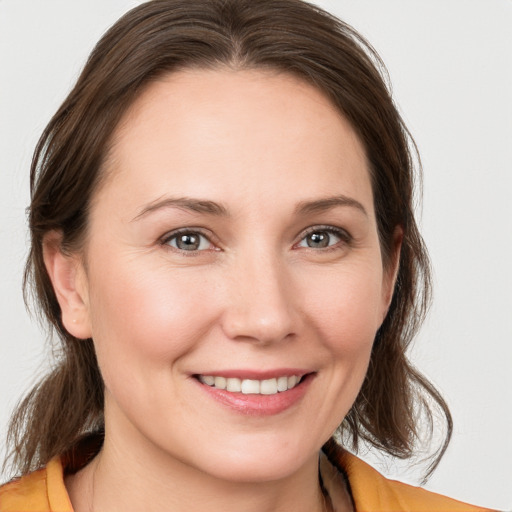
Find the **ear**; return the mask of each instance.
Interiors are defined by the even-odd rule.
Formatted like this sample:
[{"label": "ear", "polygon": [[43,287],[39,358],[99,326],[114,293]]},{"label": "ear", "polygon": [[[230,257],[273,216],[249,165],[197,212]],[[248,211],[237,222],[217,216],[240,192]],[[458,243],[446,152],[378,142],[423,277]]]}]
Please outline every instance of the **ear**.
[{"label": "ear", "polygon": [[60,306],[62,324],[69,333],[76,338],[85,339],[92,337],[89,312],[88,291],[86,275],[81,258],[78,254],[65,254],[62,249],[62,233],[58,231],[51,231],[44,236],[43,243],[43,254],[45,265],[58,301]]},{"label": "ear", "polygon": [[394,291],[399,269],[401,248],[403,239],[403,230],[402,226],[398,225],[395,228],[393,235],[393,242],[391,251],[385,270],[384,268],[383,285],[383,310],[382,321],[384,321],[389,309],[393,296]]}]

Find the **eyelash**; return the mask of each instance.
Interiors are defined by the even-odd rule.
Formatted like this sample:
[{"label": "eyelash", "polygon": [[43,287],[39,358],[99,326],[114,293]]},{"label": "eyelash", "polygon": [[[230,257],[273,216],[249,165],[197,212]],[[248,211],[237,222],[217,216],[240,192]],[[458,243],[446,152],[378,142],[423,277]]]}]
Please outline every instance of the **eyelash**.
[{"label": "eyelash", "polygon": [[[303,247],[308,250],[317,251],[321,250],[324,252],[338,249],[342,246],[349,245],[354,239],[346,230],[328,225],[313,226],[302,233],[299,241],[292,247],[297,248]],[[164,235],[161,240],[160,244],[180,253],[186,256],[194,256],[206,251],[219,250],[216,248],[186,250],[170,245],[170,242],[177,239],[180,235],[187,235],[198,236],[206,240],[209,245],[216,245],[211,240],[211,235],[205,233],[202,229],[196,228],[183,228]],[[316,233],[325,233],[332,235],[340,239],[336,243],[321,248],[299,246],[309,236]]]},{"label": "eyelash", "polygon": [[350,245],[353,240],[353,238],[346,230],[332,226],[326,225],[318,225],[307,229],[302,235],[300,240],[294,247],[298,246],[309,236],[316,233],[325,233],[336,236],[340,240],[332,245],[320,248],[308,247],[303,247],[313,251],[317,251],[321,250],[324,252],[338,249],[342,246]]},{"label": "eyelash", "polygon": [[169,243],[173,240],[177,240],[180,235],[187,235],[198,236],[206,240],[210,246],[215,244],[210,240],[211,235],[207,235],[204,231],[198,228],[181,228],[165,235],[160,242],[161,245],[178,252],[186,256],[193,256],[206,251],[218,250],[214,248],[204,249],[197,249],[191,250],[181,249],[178,247],[174,247]]}]

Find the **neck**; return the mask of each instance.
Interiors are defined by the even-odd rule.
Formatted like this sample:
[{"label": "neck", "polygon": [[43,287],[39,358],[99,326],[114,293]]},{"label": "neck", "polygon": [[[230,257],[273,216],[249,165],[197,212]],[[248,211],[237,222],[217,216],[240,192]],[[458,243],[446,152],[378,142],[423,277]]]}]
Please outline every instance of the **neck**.
[{"label": "neck", "polygon": [[300,512],[325,511],[325,501],[318,481],[318,458],[316,454],[298,471],[277,480],[252,482],[234,482],[216,478],[171,457],[157,456],[146,448],[141,450],[133,449],[125,450],[111,441],[107,435],[103,448],[93,461],[67,482],[70,496],[75,512],[108,511],[121,510],[128,512],[144,510],[148,512],[158,511],[187,512],[191,510],[203,510],[229,512]]}]

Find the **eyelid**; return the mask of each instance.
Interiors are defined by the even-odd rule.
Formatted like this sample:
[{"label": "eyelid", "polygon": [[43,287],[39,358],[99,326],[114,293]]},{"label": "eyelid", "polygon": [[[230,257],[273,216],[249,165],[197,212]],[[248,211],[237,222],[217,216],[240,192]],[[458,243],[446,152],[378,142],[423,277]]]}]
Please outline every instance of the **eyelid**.
[{"label": "eyelid", "polygon": [[[192,255],[208,251],[219,250],[213,233],[200,227],[190,226],[192,227],[184,227],[169,231],[159,238],[159,243],[163,246],[165,246],[172,250],[182,253],[188,253],[187,256],[192,256]],[[205,238],[213,247],[206,249],[190,251],[181,250],[181,249],[173,247],[169,244],[169,241],[181,234],[196,234]]]},{"label": "eyelid", "polygon": [[[320,232],[325,232],[333,234],[337,236],[341,239],[341,243],[345,244],[349,244],[353,241],[353,237],[346,229],[330,225],[314,225],[304,230],[300,233],[298,241],[294,245],[294,247],[297,247],[299,243],[303,241],[305,237],[313,233]],[[339,243],[329,246],[322,249],[317,249],[309,248],[315,251],[322,250],[326,250],[333,249],[337,247]]]}]

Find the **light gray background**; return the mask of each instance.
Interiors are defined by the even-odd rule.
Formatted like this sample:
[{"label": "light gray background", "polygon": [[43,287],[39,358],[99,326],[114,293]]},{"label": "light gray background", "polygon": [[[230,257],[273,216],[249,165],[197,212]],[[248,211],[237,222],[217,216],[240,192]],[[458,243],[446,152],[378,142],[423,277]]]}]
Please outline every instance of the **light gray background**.
[{"label": "light gray background", "polygon": [[[396,100],[419,146],[423,158],[425,178],[422,226],[435,268],[435,303],[428,321],[413,350],[413,360],[442,389],[455,417],[454,437],[448,453],[427,488],[467,501],[503,509],[512,509],[512,205],[510,200],[512,181],[512,0],[332,0],[317,2],[355,26],[379,51],[390,71]],[[10,410],[35,377],[44,371],[44,335],[25,313],[20,287],[26,247],[25,208],[28,203],[28,171],[31,155],[39,134],[71,86],[94,43],[117,17],[140,1],[125,0],[0,0],[0,301],[0,434],[4,433]],[[406,481],[414,481],[419,471],[404,464],[379,464],[379,468]]]}]

